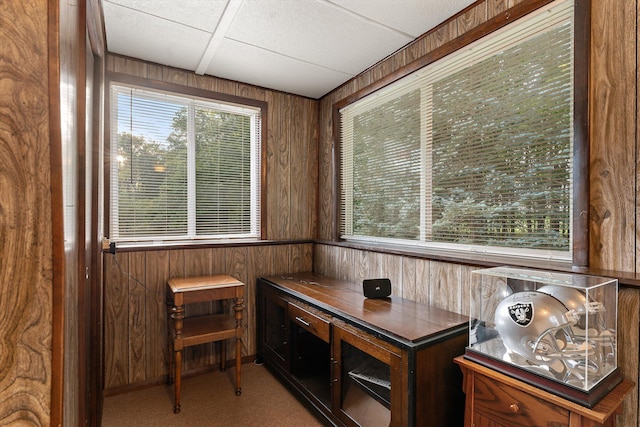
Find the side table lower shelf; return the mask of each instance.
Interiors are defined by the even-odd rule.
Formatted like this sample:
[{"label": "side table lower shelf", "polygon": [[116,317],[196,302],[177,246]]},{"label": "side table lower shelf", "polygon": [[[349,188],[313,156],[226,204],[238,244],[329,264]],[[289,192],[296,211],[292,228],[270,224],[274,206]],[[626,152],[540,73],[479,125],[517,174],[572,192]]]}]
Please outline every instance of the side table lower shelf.
[{"label": "side table lower shelf", "polygon": [[[211,342],[228,339],[235,338],[237,333],[235,319],[226,314],[216,314],[186,318],[183,321],[182,335],[183,345],[186,347]],[[220,360],[224,360],[223,356]]]}]

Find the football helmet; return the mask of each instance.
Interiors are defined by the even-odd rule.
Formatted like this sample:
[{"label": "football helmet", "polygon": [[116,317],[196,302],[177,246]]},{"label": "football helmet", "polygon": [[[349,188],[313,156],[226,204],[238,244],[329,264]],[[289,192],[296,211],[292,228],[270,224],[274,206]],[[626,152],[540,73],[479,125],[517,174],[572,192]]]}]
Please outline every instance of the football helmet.
[{"label": "football helmet", "polygon": [[575,288],[565,286],[551,285],[546,285],[539,288],[538,291],[549,294],[563,303],[567,310],[572,310],[579,316],[575,326],[581,329],[586,330],[590,328],[596,329],[598,333],[606,330],[603,315],[605,309],[602,303],[598,301],[592,301],[588,303],[585,293]]},{"label": "football helmet", "polygon": [[592,301],[588,302],[585,293],[578,289],[570,287],[554,285],[545,285],[538,289],[539,292],[544,292],[558,299],[568,310],[572,311],[576,314],[577,320],[572,329],[577,340],[588,340],[599,346],[599,359],[603,362],[611,363],[615,360],[616,342],[616,336],[615,331],[606,327],[605,312],[605,308],[602,302],[598,301]]},{"label": "football helmet", "polygon": [[515,362],[528,365],[543,366],[555,378],[566,381],[576,374],[580,377],[579,369],[586,367],[585,363],[593,357],[595,348],[586,341],[577,339],[573,333],[572,326],[576,324],[578,318],[573,310],[569,310],[557,299],[547,293],[536,291],[525,291],[515,293],[504,299],[496,308],[495,317],[496,329],[509,353],[517,356],[512,358]]}]

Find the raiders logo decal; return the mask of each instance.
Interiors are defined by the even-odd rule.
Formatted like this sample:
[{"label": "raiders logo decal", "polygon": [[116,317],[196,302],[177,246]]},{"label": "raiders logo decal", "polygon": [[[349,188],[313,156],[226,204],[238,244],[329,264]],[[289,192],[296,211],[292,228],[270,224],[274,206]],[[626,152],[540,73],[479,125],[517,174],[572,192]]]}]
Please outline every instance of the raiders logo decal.
[{"label": "raiders logo decal", "polygon": [[533,303],[517,303],[509,306],[508,308],[511,319],[518,325],[524,327],[528,326],[532,322],[534,315]]}]

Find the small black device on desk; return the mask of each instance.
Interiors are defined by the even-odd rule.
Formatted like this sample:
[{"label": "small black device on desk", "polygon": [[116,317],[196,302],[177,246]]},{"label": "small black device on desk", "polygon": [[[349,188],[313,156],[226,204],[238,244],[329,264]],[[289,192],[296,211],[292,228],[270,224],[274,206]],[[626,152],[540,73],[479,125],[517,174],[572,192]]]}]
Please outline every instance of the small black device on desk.
[{"label": "small black device on desk", "polygon": [[363,292],[365,297],[370,298],[385,298],[391,295],[391,281],[387,278],[380,278],[378,279],[365,279],[363,282]]}]

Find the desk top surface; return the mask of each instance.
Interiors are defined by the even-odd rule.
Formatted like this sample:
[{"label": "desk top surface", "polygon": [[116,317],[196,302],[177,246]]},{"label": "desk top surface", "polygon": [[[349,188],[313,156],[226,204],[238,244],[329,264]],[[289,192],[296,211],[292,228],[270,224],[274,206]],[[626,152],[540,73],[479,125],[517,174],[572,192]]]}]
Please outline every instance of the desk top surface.
[{"label": "desk top surface", "polygon": [[173,293],[188,292],[233,287],[244,286],[244,284],[232,276],[224,275],[214,275],[210,276],[202,276],[182,278],[171,278],[167,282]]},{"label": "desk top surface", "polygon": [[437,337],[446,332],[468,326],[468,318],[461,314],[441,309],[394,296],[382,299],[368,299],[364,297],[361,284],[352,283],[309,273],[301,273],[284,276],[273,276],[264,278],[280,289],[322,309],[326,309],[340,316],[363,325],[368,325],[383,334],[390,334],[406,342],[415,343]]}]

